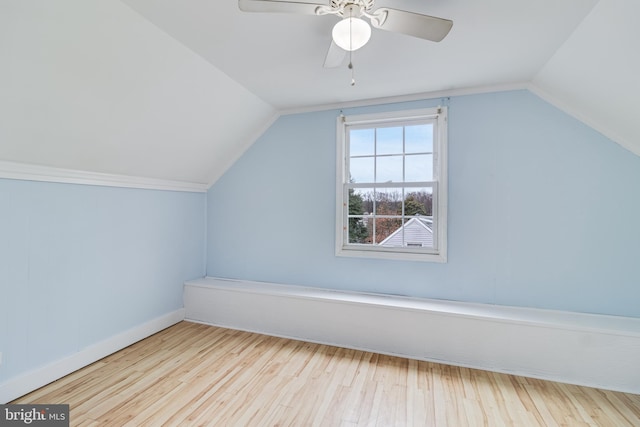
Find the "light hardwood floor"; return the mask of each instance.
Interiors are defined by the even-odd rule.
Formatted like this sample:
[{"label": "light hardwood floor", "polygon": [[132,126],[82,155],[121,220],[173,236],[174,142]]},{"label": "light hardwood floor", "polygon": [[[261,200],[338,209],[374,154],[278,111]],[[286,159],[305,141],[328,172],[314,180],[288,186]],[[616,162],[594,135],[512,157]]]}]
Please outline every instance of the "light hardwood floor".
[{"label": "light hardwood floor", "polygon": [[455,367],[273,337],[186,322],[182,322],[23,397],[12,403],[69,403],[72,426],[197,426],[456,426],[640,426],[640,396]]}]

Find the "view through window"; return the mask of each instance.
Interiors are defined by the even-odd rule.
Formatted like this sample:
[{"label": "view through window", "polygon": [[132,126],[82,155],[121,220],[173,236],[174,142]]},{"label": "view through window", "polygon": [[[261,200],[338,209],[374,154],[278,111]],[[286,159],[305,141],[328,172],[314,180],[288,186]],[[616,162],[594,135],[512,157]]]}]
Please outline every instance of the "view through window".
[{"label": "view through window", "polygon": [[[339,195],[340,206],[338,255],[370,256],[375,253],[394,258],[405,258],[444,261],[446,205],[445,183],[446,115],[444,108],[378,115],[344,117],[340,125],[339,144],[341,171]],[[410,254],[423,255],[418,258]]]}]

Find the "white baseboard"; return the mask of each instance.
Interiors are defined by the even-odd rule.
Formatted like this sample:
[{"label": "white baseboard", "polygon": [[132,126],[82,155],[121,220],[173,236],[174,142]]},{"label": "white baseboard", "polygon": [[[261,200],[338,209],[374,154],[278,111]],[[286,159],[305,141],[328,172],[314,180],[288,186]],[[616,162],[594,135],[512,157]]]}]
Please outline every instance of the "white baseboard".
[{"label": "white baseboard", "polygon": [[620,317],[548,310],[344,292],[267,283],[208,278],[185,282],[184,300],[187,320],[236,329],[355,349],[567,383],[640,394],[640,318]]},{"label": "white baseboard", "polygon": [[71,355],[42,367],[18,376],[0,384],[0,403],[6,403],[37,389],[126,347],[158,332],[183,320],[185,316],[185,309],[180,309],[159,317],[81,350]]}]

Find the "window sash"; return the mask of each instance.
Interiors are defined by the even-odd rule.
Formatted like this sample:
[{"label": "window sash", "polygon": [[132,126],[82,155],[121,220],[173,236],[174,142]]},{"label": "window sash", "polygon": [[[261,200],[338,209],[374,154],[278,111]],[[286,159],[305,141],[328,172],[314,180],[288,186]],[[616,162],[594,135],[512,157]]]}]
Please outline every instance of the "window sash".
[{"label": "window sash", "polygon": [[[431,163],[432,179],[438,181],[438,125],[438,114],[432,114],[419,117],[406,118],[402,117],[396,118],[382,118],[371,120],[353,120],[344,122],[343,148],[345,156],[344,163],[345,168],[344,177],[351,177],[351,159],[372,159],[374,163],[373,167],[374,181],[380,182],[378,179],[378,159],[391,159],[400,157],[402,162],[402,179],[396,182],[412,182],[407,180],[407,157],[415,158],[415,156],[426,155],[432,155]],[[406,127],[417,126],[430,125],[432,129],[431,151],[407,151],[407,142]],[[402,150],[390,153],[380,153],[378,150],[378,129],[391,128],[402,127]],[[373,152],[366,154],[361,154],[351,155],[351,139],[352,131],[358,130],[373,130]]]},{"label": "window sash", "polygon": [[[411,247],[408,249],[397,247],[392,249],[407,252],[417,252],[431,254],[439,253],[439,233],[437,232],[439,219],[437,214],[438,210],[438,182],[434,181],[426,181],[428,182],[410,183],[344,183],[343,190],[342,213],[343,217],[342,244],[344,249],[373,250],[379,250],[386,251],[392,247],[380,246],[380,242],[370,243],[353,243],[349,241],[349,219],[354,218],[371,218],[374,222],[374,229],[373,234],[375,237],[375,219],[401,219],[403,225],[405,219],[413,218],[413,216],[406,215],[404,210],[406,197],[403,192],[402,203],[402,214],[379,214],[372,212],[367,215],[353,215],[349,214],[349,194],[351,189],[366,188],[399,188],[403,189],[420,188],[432,188],[432,223],[433,243],[433,247]],[[374,198],[373,202],[375,207],[376,202]]]}]

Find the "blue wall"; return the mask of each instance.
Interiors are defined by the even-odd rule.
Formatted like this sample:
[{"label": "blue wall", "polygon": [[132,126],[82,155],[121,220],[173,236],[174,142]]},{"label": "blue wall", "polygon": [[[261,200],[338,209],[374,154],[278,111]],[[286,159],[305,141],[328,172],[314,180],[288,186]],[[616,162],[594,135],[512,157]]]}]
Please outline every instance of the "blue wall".
[{"label": "blue wall", "polygon": [[443,103],[449,105],[449,258],[446,264],[343,258],[334,257],[335,195],[335,146],[337,110],[285,116],[279,119],[208,192],[207,237],[207,274],[213,276],[371,292],[640,317],[640,158],[525,90],[343,110],[347,114],[434,106]]},{"label": "blue wall", "polygon": [[345,115],[449,104],[449,261],[445,264],[342,258],[334,256],[335,196],[335,143],[337,110],[281,117],[205,195],[197,193],[129,189],[0,179],[0,350],[3,354],[0,383],[182,307],[182,283],[205,275],[341,289],[640,317],[640,158],[526,91],[517,91],[348,109]]},{"label": "blue wall", "polygon": [[3,362],[0,368],[0,382],[72,354],[86,347],[182,307],[182,285],[185,280],[203,276],[205,271],[205,194],[131,189],[7,180],[0,180],[0,349],[3,353]]}]

